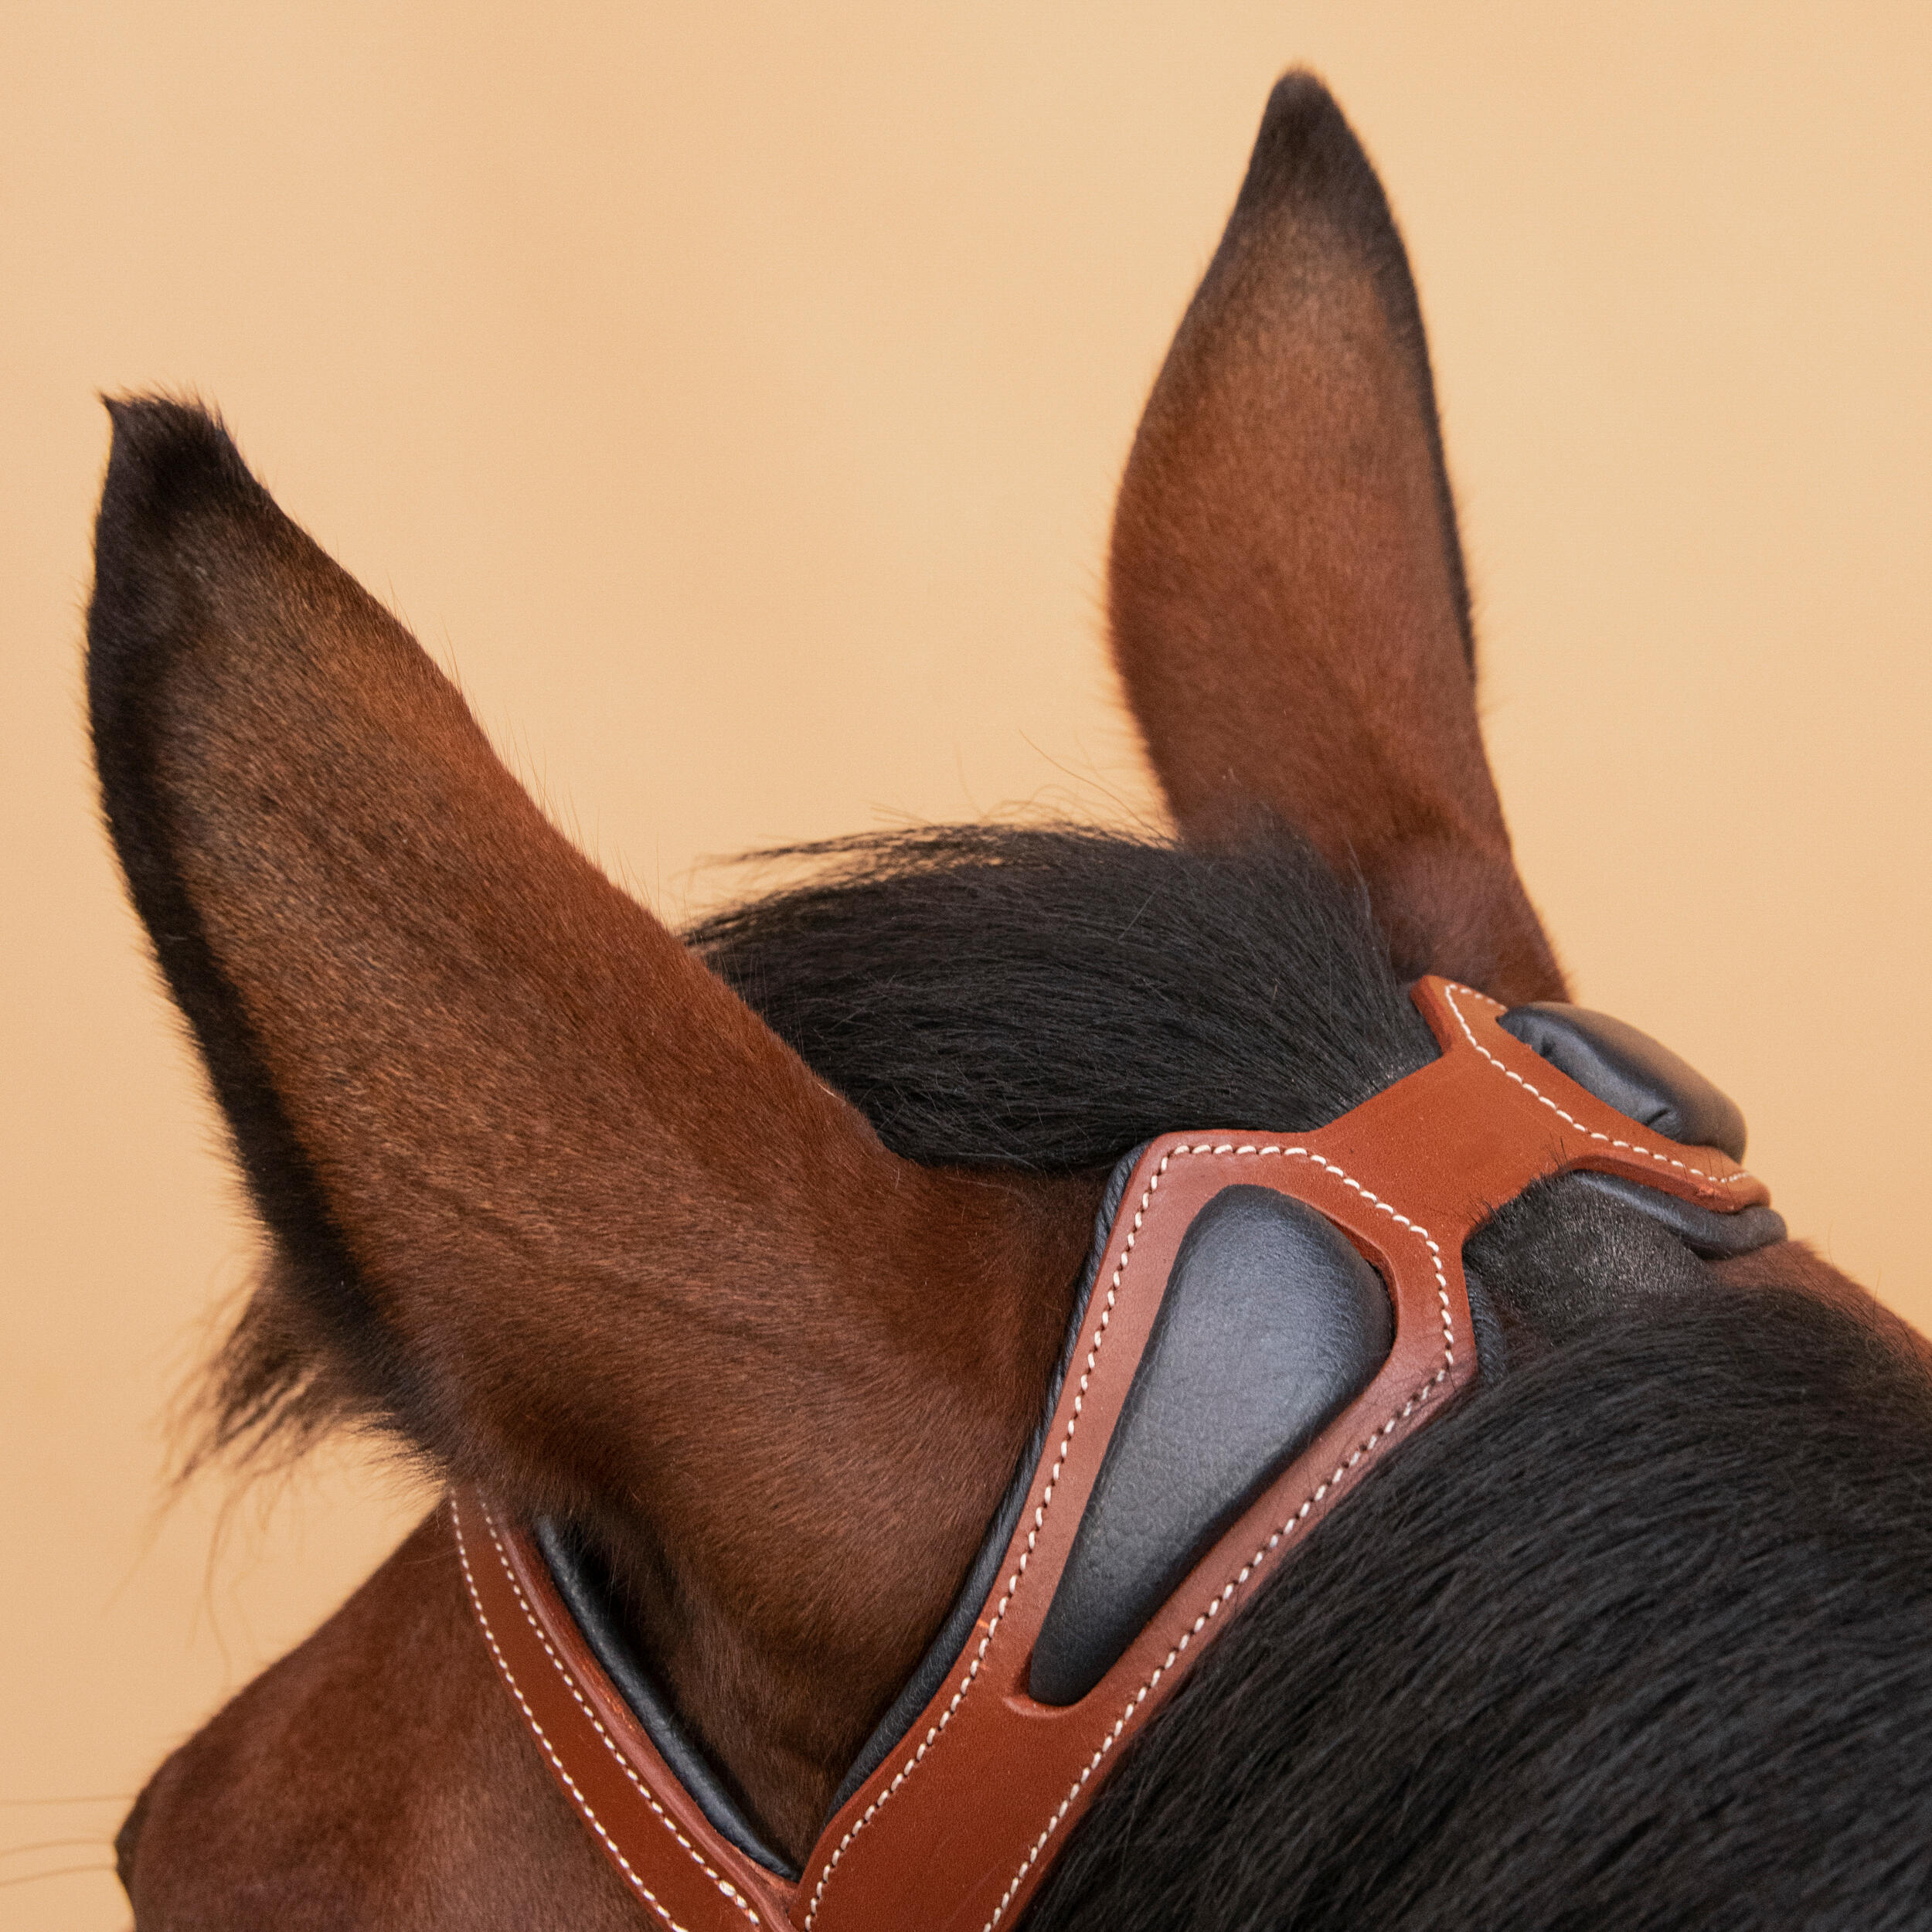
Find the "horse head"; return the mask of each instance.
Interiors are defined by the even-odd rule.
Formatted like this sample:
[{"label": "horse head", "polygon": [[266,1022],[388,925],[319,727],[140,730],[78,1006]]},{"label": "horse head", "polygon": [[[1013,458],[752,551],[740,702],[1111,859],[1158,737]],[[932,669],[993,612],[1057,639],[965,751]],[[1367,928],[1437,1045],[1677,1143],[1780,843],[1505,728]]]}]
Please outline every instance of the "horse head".
[{"label": "horse head", "polygon": [[[1317,1131],[1430,1063],[1437,1049],[1405,987],[1438,975],[1512,1008],[1564,1001],[1564,979],[1517,872],[1478,728],[1471,618],[1418,301],[1381,186],[1321,87],[1292,75],[1274,93],[1231,219],[1156,383],[1121,488],[1108,578],[1114,656],[1180,834],[1177,843],[1048,827],[957,828],[848,843],[816,879],[674,934],[571,845],[497,759],[459,696],[397,621],[280,512],[211,416],[161,399],[116,403],[88,633],[90,716],[108,825],[161,968],[200,1049],[273,1257],[219,1365],[213,1436],[239,1446],[354,1421],[382,1429],[505,1525],[550,1525],[577,1553],[693,1767],[777,1879],[832,1896],[820,1834],[955,1611],[1051,1403],[1110,1172],[1152,1137],[1209,1126]],[[1767,1238],[1726,1255],[1616,1192],[1563,1175],[1487,1213],[1466,1245],[1472,1379],[1427,1431],[1397,1444],[1248,1603],[1181,1694],[1151,1717],[1029,1907],[1034,1926],[1515,1923],[1903,1916],[1927,1900],[1932,1387],[1920,1341],[1799,1243]],[[342,1609],[165,1762],[122,1831],[120,1866],[141,1925],[626,1925],[684,1923],[580,1818],[474,1620],[458,1522],[440,1509]],[[718,1873],[668,1817],[664,1855]]]}]

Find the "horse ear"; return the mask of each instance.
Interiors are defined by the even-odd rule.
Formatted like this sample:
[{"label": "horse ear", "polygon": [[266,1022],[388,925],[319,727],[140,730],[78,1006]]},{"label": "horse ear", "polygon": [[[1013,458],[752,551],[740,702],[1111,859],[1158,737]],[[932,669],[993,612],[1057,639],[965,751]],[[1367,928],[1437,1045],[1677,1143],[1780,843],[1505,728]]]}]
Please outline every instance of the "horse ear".
[{"label": "horse ear", "polygon": [[1517,875],[1476,719],[1469,603],[1421,318],[1405,253],[1374,171],[1331,97],[1311,75],[1291,73],[1275,87],[1233,216],[1160,373],[1133,447],[1117,507],[1109,576],[1115,658],[1182,834],[1194,842],[1232,840],[1274,815],[1300,828],[1338,869],[1360,872],[1400,971],[1444,972],[1511,1002],[1563,996],[1561,975]]},{"label": "horse ear", "polygon": [[291,1358],[334,1378],[460,1477],[489,1485],[519,1511],[563,1512],[592,1527],[668,1604],[657,1658],[702,1736],[757,1736],[770,1760],[734,1762],[743,1785],[781,1834],[818,1815],[798,1767],[850,1753],[943,1613],[1035,1418],[1091,1211],[1061,1185],[922,1168],[900,1160],[674,937],[564,840],[495,757],[457,695],[399,624],[279,512],[216,423],[192,408],[154,401],[114,405],[114,437],[99,520],[87,676],[107,819],[158,959],[202,1049],[253,1196],[281,1253],[257,1320],[270,1352],[241,1402],[272,1403]]}]

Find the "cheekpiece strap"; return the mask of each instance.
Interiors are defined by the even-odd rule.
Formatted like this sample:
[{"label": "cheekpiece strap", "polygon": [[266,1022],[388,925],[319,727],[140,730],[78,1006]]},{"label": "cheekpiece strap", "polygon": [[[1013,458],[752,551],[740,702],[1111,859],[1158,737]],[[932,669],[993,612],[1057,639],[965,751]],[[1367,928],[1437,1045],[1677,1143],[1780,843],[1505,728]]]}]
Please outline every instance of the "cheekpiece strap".
[{"label": "cheekpiece strap", "polygon": [[656,1921],[676,1932],[782,1932],[795,1891],[716,1832],[671,1770],[577,1629],[532,1535],[506,1518],[480,1490],[465,1487],[449,1498],[451,1525],[474,1615],[504,1683],[560,1787],[634,1894]]}]

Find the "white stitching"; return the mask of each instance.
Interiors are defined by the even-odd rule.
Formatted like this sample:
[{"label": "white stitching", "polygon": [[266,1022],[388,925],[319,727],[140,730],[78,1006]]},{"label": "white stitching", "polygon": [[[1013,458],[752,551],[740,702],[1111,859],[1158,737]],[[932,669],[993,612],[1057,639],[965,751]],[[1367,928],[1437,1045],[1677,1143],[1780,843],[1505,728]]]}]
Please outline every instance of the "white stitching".
[{"label": "white stitching", "polygon": [[964,1676],[945,1709],[894,1777],[846,1831],[822,1869],[804,1920],[804,1932],[811,1932],[828,1883],[849,1846],[920,1764],[948,1724],[978,1676],[985,1655],[1025,1574],[1069,1451],[1116,1302],[1119,1283],[1160,1178],[1173,1155],[1170,1152],[1151,1179],[1134,1216],[1121,1259],[1109,1281],[1098,1322],[1094,1332],[1067,1423],[1027,1534],[1026,1544]]},{"label": "white stitching", "polygon": [[[717,1887],[724,1897],[742,1912],[754,1927],[761,1923],[759,1916],[736,1887],[709,1864],[671,1818],[619,1749],[587,1699],[570,1670],[553,1647],[535,1615],[516,1578],[497,1531],[492,1515],[486,1505],[484,1510],[485,1523],[495,1549],[500,1565],[529,1627],[610,1755],[668,1832]],[[518,1699],[554,1764],[557,1760],[529,1708],[518,1692]],[[586,1806],[586,1815],[629,1873],[631,1869]],[[463,1556],[466,1579],[469,1573],[460,1520],[456,1518],[457,1504],[451,1496],[452,1520],[457,1520],[460,1554]],[[485,1619],[485,1628],[493,1651],[497,1648]],[[480,1620],[484,1617],[479,1600],[476,1604]],[[577,1787],[564,1775],[574,1794]],[[516,1689],[513,1678],[511,1681],[513,1692]],[[472,1585],[472,1600],[477,1600]],[[504,1674],[510,1675],[506,1664]]]},{"label": "white stitching", "polygon": [[735,1886],[710,1865],[671,1818],[619,1749],[583,1696],[571,1671],[551,1645],[519,1583],[495,1529],[493,1516],[486,1505],[484,1518],[502,1569],[528,1624],[611,1756],[667,1831],[730,1903],[737,1907],[755,1927],[761,1923],[758,1915]]},{"label": "white stitching", "polygon": [[1067,1423],[1027,1534],[1026,1544],[969,1665],[947,1707],[894,1777],[846,1831],[822,1869],[804,1920],[804,1932],[811,1932],[828,1883],[849,1846],[916,1769],[949,1723],[979,1675],[985,1657],[1023,1578],[1067,1455],[1117,1298],[1118,1284],[1167,1159],[1164,1159],[1141,1199],[1120,1261],[1109,1281],[1100,1318],[1091,1338]]},{"label": "white stitching", "polygon": [[[1133,1218],[1119,1261],[1110,1280],[1100,1318],[1094,1334],[1066,1429],[1058,1447],[1057,1457],[1036,1509],[1026,1548],[964,1676],[945,1710],[894,1778],[848,1829],[821,1869],[804,1922],[804,1932],[811,1931],[830,1878],[851,1843],[920,1763],[947,1724],[978,1676],[986,1652],[1022,1580],[1042,1527],[1083,1405],[1084,1396],[1116,1302],[1120,1283],[1154,1196],[1170,1163],[1181,1154],[1223,1156],[1299,1158],[1311,1160],[1425,1243],[1437,1277],[1444,1335],[1444,1366],[1369,1441],[1358,1448],[1345,1465],[1317,1489],[1299,1511],[1196,1624],[1196,1630],[1219,1611],[1221,1604],[1251,1573],[1255,1563],[1274,1548],[1349,1468],[1352,1468],[1451,1372],[1454,1364],[1454,1335],[1447,1283],[1439,1248],[1424,1229],[1402,1215],[1330,1162],[1303,1147],[1224,1143],[1215,1146],[1180,1145],[1168,1151],[1150,1178]],[[1191,1631],[1139,1694],[1143,1699],[1192,1639]],[[1011,1888],[988,1926],[995,1923],[1012,1895]],[[1032,1861],[1031,1856],[1013,1881],[1015,1886]]]},{"label": "white stitching", "polygon": [[1684,1161],[1660,1152],[1643,1144],[1623,1140],[1587,1128],[1484,1047],[1475,1037],[1454,995],[1459,992],[1501,1011],[1505,1010],[1498,1002],[1460,984],[1444,981],[1444,997],[1469,1043],[1495,1069],[1570,1125],[1596,1141],[1642,1155],[1722,1186],[1751,1181],[1755,1178],[1743,1168],[1728,1176],[1714,1175]]},{"label": "white stitching", "polygon": [[1437,1278],[1444,1331],[1444,1365],[1332,1473],[1223,1587],[1134,1696],[1100,1743],[1019,1868],[982,1931],[993,1932],[1029,1871],[1090,1777],[1160,1680],[1219,1611],[1336,1484],[1384,1441],[1450,1374],[1454,1366],[1454,1331],[1440,1247],[1420,1224],[1409,1219],[1327,1160],[1303,1148],[1223,1144],[1213,1147],[1179,1145],[1172,1153],[1296,1157],[1311,1158],[1426,1244]]},{"label": "white stitching", "polygon": [[645,1883],[603,1825],[589,1801],[561,1761],[543,1728],[526,1698],[499,1645],[478,1594],[471,1567],[457,1503],[453,1495],[451,1498],[451,1514],[465,1583],[475,1614],[500,1672],[524,1715],[529,1728],[579,1810],[619,1866],[630,1884],[673,1932],[686,1932]]},{"label": "white stitching", "polygon": [[[1300,1508],[1210,1603],[1148,1679],[1130,1699],[1013,1876],[982,1932],[993,1932],[1022,1883],[1087,1783],[1152,1690],[1190,1643],[1285,1536],[1291,1532],[1332,1486],[1389,1434],[1444,1377],[1454,1360],[1451,1348],[1445,1349],[1445,1367],[1365,1443]],[[1719,1185],[1731,1185],[1753,1178],[1744,1169],[1729,1176],[1715,1176],[1685,1162],[1638,1143],[1623,1140],[1589,1128],[1485,1049],[1475,1036],[1454,995],[1458,992],[1502,1011],[1501,1004],[1468,987],[1445,981],[1445,998],[1468,1043],[1497,1070],[1577,1130],[1607,1145],[1638,1154]],[[1446,1332],[1448,1329],[1447,1299],[1438,1248],[1421,1230],[1327,1162],[1320,1163],[1401,1224],[1411,1226],[1428,1243],[1441,1290]],[[1211,1151],[1218,1153],[1301,1153],[1305,1150],[1229,1147],[1224,1145]],[[1206,1151],[1209,1150],[1177,1148],[1175,1151]]]}]

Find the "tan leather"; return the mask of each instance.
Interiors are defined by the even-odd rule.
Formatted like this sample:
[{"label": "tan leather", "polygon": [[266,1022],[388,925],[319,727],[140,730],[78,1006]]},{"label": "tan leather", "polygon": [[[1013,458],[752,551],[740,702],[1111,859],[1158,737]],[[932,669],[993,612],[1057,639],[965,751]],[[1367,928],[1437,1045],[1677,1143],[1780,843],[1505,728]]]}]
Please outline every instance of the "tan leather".
[{"label": "tan leather", "polygon": [[[1720,1151],[1675,1146],[1612,1111],[1495,1024],[1502,1007],[1465,988],[1428,978],[1413,991],[1442,1056],[1326,1128],[1307,1134],[1175,1133],[1151,1143],[1131,1177],[1020,1526],[960,1662],[895,1752],[828,1823],[794,1890],[722,1842],[676,1785],[573,1631],[536,1552],[468,1495],[453,1505],[479,1614],[504,1673],[566,1791],[645,1901],[691,1930],[788,1914],[798,1932],[986,1932],[1015,1919],[1124,1750],[1255,1589],[1393,1444],[1441,1410],[1476,1369],[1461,1257],[1464,1237],[1496,1208],[1543,1176],[1582,1168],[1622,1175],[1723,1212],[1767,1202],[1767,1189]],[[1396,1318],[1393,1350],[1368,1388],[1238,1519],[1089,1696],[1064,1708],[1036,1704],[1026,1690],[1031,1652],[1188,1225],[1214,1194],[1235,1182],[1270,1187],[1311,1204],[1347,1233],[1388,1282]]]},{"label": "tan leather", "polygon": [[642,1906],[661,1923],[688,1932],[780,1932],[794,1889],[717,1835],[669,1770],[587,1645],[554,1588],[542,1555],[526,1533],[509,1524],[476,1489],[464,1489],[450,1498],[451,1516],[464,1576],[479,1626],[505,1685],[560,1785]]}]

